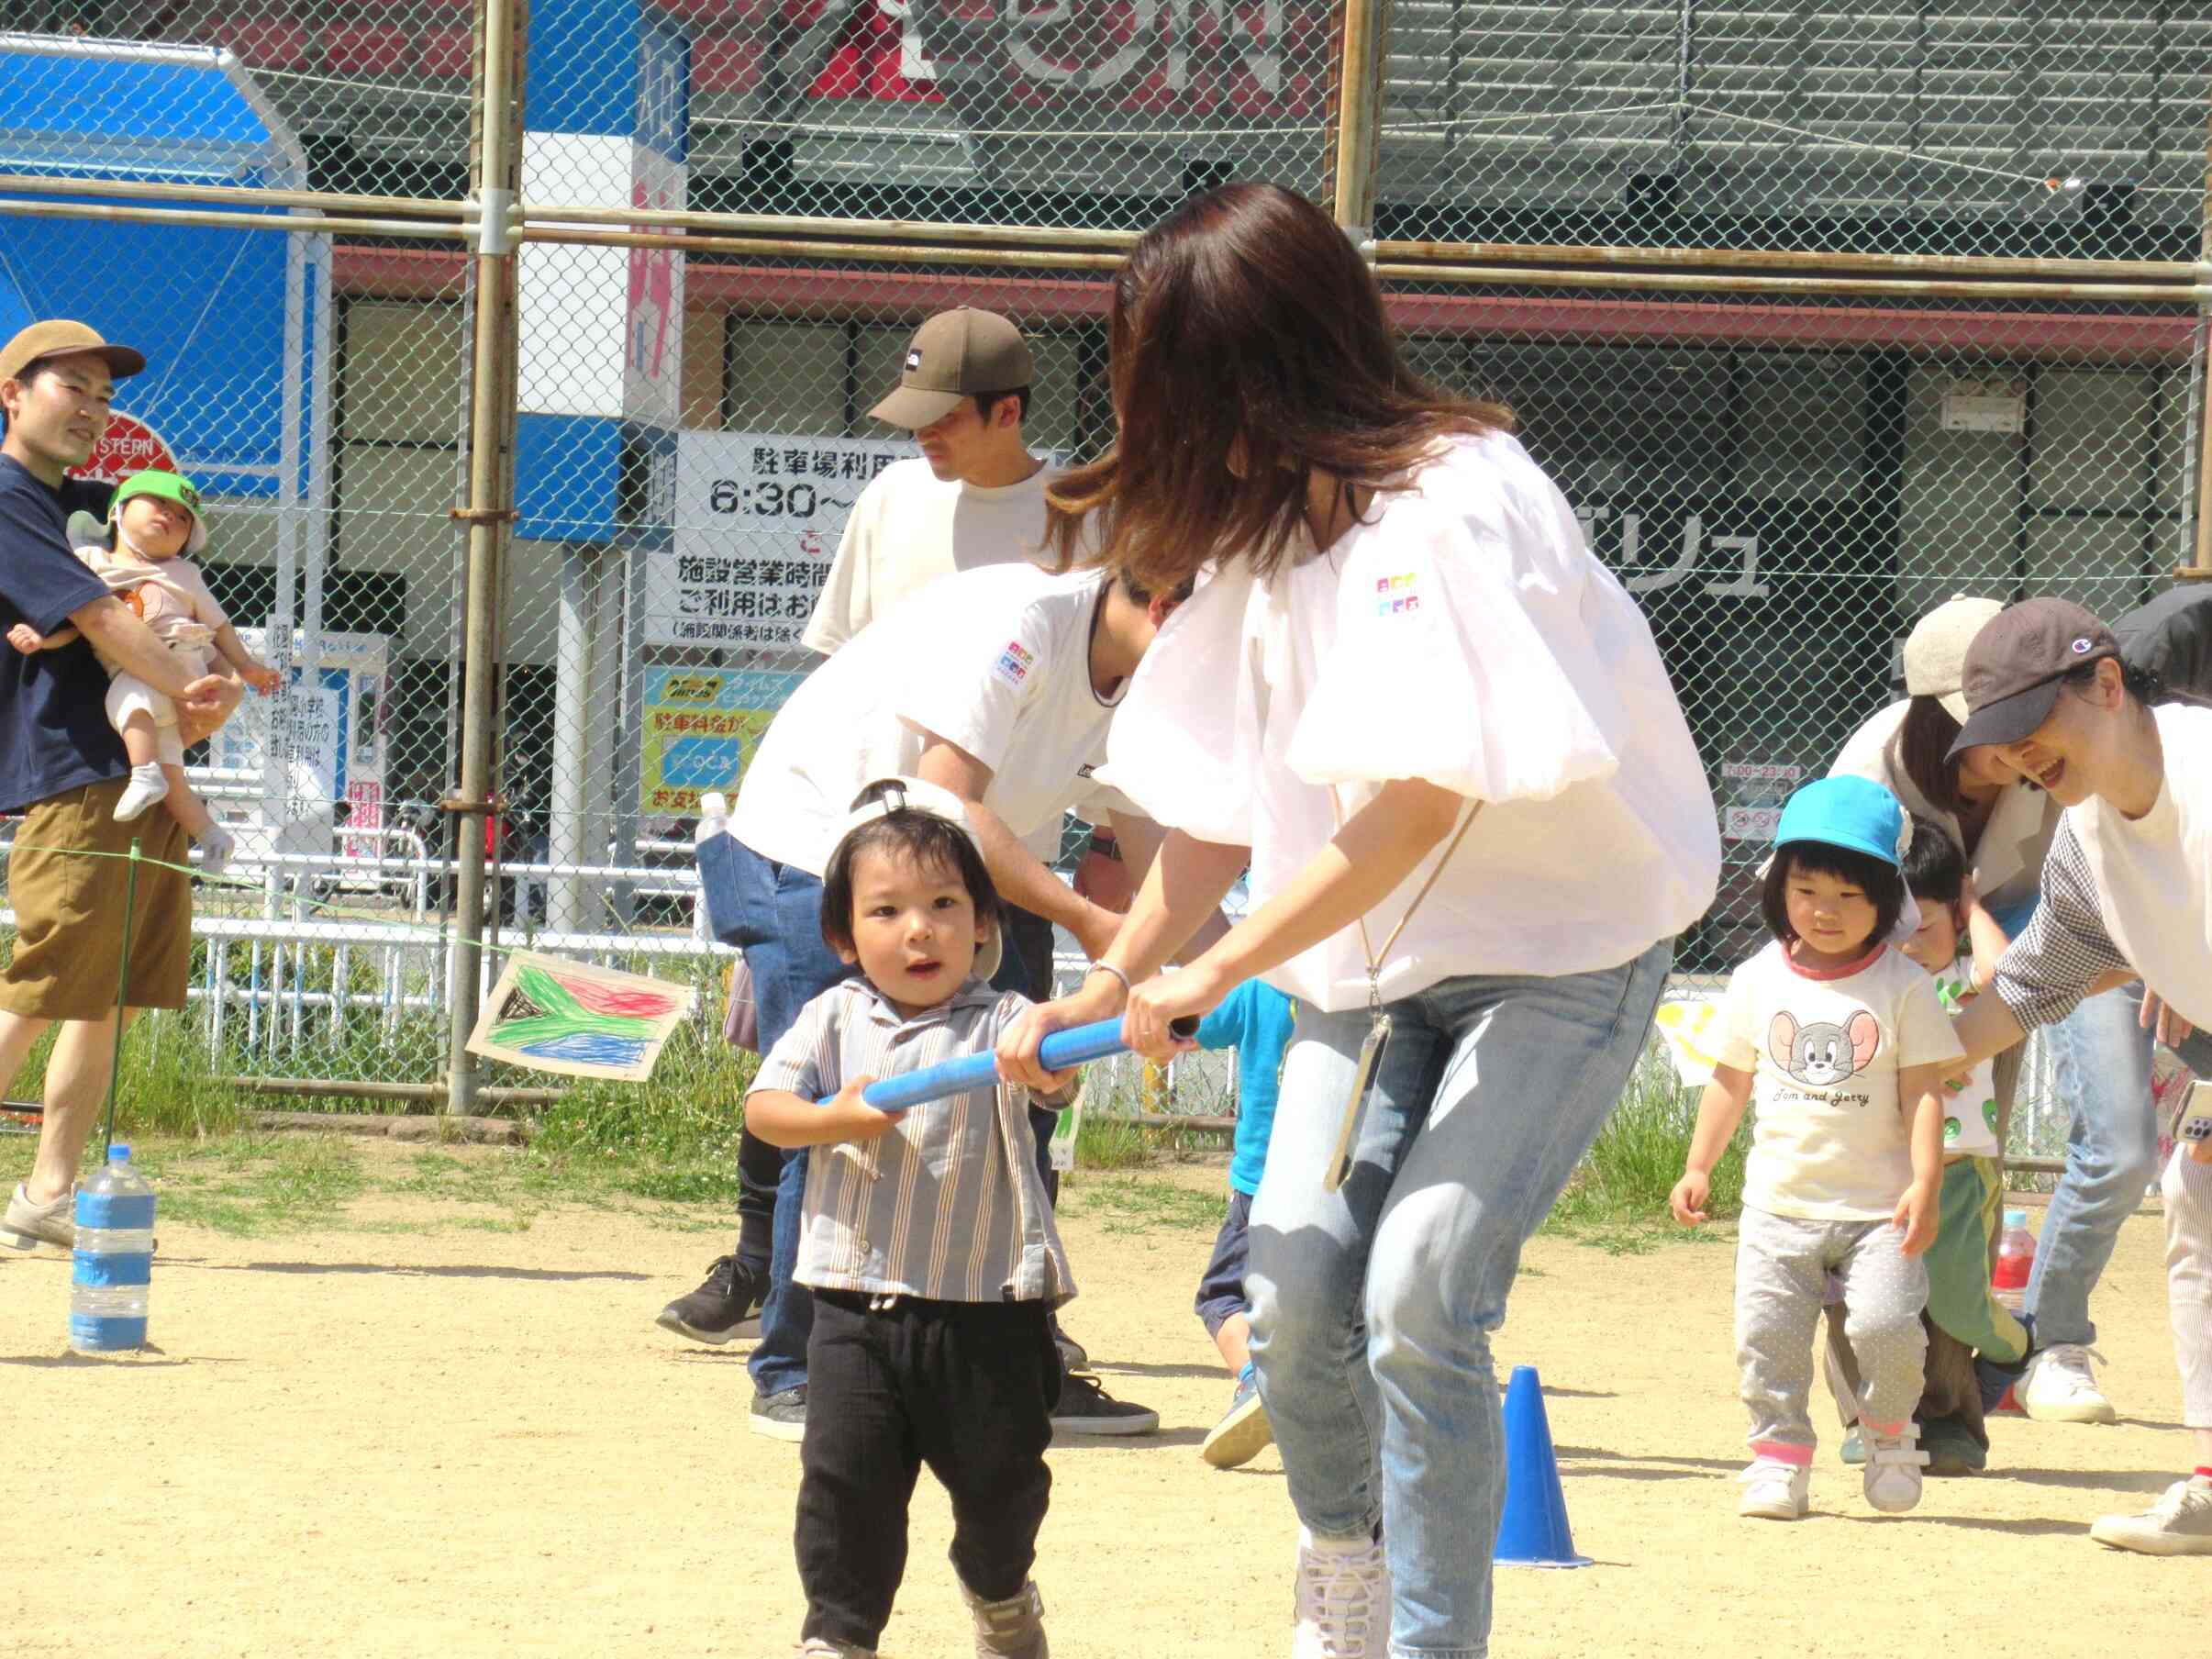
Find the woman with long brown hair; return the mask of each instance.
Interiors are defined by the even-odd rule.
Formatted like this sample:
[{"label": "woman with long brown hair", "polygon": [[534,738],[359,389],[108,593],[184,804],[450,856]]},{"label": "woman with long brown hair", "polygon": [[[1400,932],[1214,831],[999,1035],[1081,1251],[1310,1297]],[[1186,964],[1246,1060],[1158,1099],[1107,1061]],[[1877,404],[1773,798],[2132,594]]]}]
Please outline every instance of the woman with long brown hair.
[{"label": "woman with long brown hair", "polygon": [[[1327,216],[1288,191],[1247,184],[1197,196],[1139,242],[1117,284],[1111,326],[1117,444],[1053,490],[1060,545],[1151,581],[1201,580],[1133,680],[1109,741],[1111,778],[1173,830],[1121,932],[1076,995],[1032,1012],[1000,1048],[1006,1075],[1041,1085],[1035,1044],[1047,1030],[1121,1013],[1129,1045],[1153,1058],[1183,1049],[1169,1028],[1258,974],[1298,1001],[1269,1160],[1252,1215],[1248,1286],[1257,1374],[1301,1522],[1293,1653],[1299,1657],[1483,1653],[1504,1466],[1489,1333],[1501,1322],[1520,1252],[1611,1110],[1645,1040],[1679,933],[1713,898],[1720,851],[1706,779],[1641,612],[1587,550],[1569,506],[1510,434],[1507,412],[1432,388],[1404,363],[1371,273]],[[1178,973],[1154,977],[1249,864],[1253,905],[1246,919]]]}]

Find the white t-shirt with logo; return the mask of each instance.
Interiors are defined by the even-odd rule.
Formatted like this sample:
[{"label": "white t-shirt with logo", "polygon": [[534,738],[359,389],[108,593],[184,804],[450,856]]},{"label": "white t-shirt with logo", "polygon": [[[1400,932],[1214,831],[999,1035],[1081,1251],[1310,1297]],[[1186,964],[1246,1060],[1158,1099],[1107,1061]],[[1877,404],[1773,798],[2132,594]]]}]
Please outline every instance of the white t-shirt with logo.
[{"label": "white t-shirt with logo", "polygon": [[1743,1202],[1770,1214],[1813,1220],[1886,1220],[1912,1181],[1908,1122],[1899,1108],[1899,1070],[1960,1059],[1964,1052],[1927,972],[1887,945],[1859,963],[1826,973],[1799,967],[1780,942],[1772,942],[1733,973],[1722,1003],[1723,1064],[1753,1073],[1753,1142],[1747,1167]]},{"label": "white t-shirt with logo", "polygon": [[956,572],[1001,564],[1036,562],[1044,556],[1047,487],[1061,473],[1048,464],[1024,481],[995,488],[939,479],[924,458],[896,462],[870,483],[854,506],[801,641],[818,653],[831,654],[909,596]]},{"label": "white t-shirt with logo", "polygon": [[[1721,862],[1717,817],[1704,769],[1643,612],[1588,549],[1568,502],[1511,435],[1448,440],[1322,555],[1301,532],[1283,564],[1263,583],[1242,559],[1207,581],[1167,620],[1139,670],[1114,732],[1107,776],[1155,820],[1206,841],[1251,848],[1253,905],[1282,889],[1387,780],[1420,779],[1482,806],[1380,970],[1381,995],[1402,998],[1455,974],[1559,975],[1614,968],[1694,923],[1712,903]],[[1348,926],[1263,975],[1275,987],[1327,1012],[1364,1006],[1370,988],[1359,929]],[[1445,853],[1442,844],[1364,919],[1379,949]]]},{"label": "white t-shirt with logo", "polygon": [[982,801],[1040,859],[1056,854],[1063,815],[1072,803],[1095,795],[1089,771],[1102,761],[1116,705],[1097,696],[1091,683],[1089,641],[1106,576],[1097,571],[1056,576],[1024,563],[961,572],[914,596],[817,668],[776,715],[744,774],[731,818],[732,834],[763,857],[820,875],[854,796],[871,780],[917,771],[926,730],[951,742],[994,771]]},{"label": "white t-shirt with logo", "polygon": [[[1965,1074],[1948,1074],[1941,1086],[1944,1112],[1943,1148],[1946,1156],[1974,1156],[1995,1158],[2001,1154],[1997,1140],[1998,1109],[1993,1060],[1985,1060]],[[1971,956],[1962,952],[1951,970],[1933,976],[1938,997],[1947,1014],[1956,1018],[1980,993],[1972,986]]]}]

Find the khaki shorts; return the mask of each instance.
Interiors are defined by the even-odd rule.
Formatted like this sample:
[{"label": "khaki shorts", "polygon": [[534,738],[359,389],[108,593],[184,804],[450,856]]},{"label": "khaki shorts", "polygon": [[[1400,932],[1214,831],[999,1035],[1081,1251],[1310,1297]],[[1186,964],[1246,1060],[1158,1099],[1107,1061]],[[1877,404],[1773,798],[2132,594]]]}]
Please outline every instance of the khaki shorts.
[{"label": "khaki shorts", "polygon": [[[130,823],[116,823],[112,812],[128,780],[116,779],[78,788],[31,807],[18,823],[7,869],[6,897],[16,915],[17,935],[11,960],[0,975],[0,1008],[30,1017],[69,1020],[99,1019],[117,1005],[128,870],[121,858],[83,856],[85,852],[127,854],[135,835],[145,859],[184,864],[189,839],[172,818],[157,807]],[[181,872],[142,863],[138,872],[128,1003],[134,1008],[183,1008],[191,952],[190,878]]]}]

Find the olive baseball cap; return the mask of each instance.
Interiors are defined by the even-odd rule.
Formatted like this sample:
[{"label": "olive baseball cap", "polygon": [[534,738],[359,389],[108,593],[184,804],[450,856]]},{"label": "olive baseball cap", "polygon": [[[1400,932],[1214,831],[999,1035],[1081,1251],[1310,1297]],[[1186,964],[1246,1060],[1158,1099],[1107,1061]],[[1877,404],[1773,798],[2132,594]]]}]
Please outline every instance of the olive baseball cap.
[{"label": "olive baseball cap", "polygon": [[1931,611],[1917,624],[1906,640],[1902,655],[1906,696],[1936,697],[1955,720],[1962,725],[1970,713],[1962,690],[1964,660],[1979,632],[2005,608],[2001,601],[1959,595]]},{"label": "olive baseball cap", "polygon": [[2105,624],[2084,607],[2058,597],[2030,599],[2005,609],[1979,631],[1962,663],[1962,692],[1970,713],[1948,753],[1953,759],[1971,746],[2019,743],[2041,726],[2054,706],[2062,676],[2081,666],[2120,654],[2117,640]]},{"label": "olive baseball cap", "polygon": [[869,411],[873,418],[912,430],[933,425],[972,395],[1012,392],[1031,385],[1034,372],[1030,351],[1019,331],[1004,316],[964,306],[930,317],[911,338],[899,384]]},{"label": "olive baseball cap", "polygon": [[190,515],[192,526],[184,551],[195,556],[203,551],[208,540],[198,490],[189,480],[176,473],[150,468],[132,475],[118,486],[109,504],[109,522],[117,521],[125,504],[136,496],[151,495],[175,503]]},{"label": "olive baseball cap", "polygon": [[110,343],[89,326],[72,320],[56,319],[35,322],[21,329],[0,349],[0,380],[17,379],[35,362],[55,356],[92,353],[104,357],[114,378],[126,378],[140,373],[147,365],[143,354],[129,347]]}]

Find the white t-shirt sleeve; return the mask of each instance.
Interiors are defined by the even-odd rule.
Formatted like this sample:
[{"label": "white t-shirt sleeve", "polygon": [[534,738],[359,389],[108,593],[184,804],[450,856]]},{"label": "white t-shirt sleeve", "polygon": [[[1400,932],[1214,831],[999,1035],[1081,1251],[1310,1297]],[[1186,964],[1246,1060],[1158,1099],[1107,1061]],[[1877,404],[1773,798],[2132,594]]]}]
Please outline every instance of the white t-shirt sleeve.
[{"label": "white t-shirt sleeve", "polygon": [[1162,826],[1213,843],[1250,847],[1253,840],[1252,807],[1261,743],[1262,701],[1255,629],[1267,610],[1267,594],[1241,562],[1200,581],[1195,594],[1171,615],[1140,663],[1108,732],[1108,762],[1101,778],[1130,798],[1142,814]]},{"label": "white t-shirt sleeve", "polygon": [[950,741],[995,774],[1001,769],[1013,740],[1021,713],[1047,675],[1050,629],[1034,612],[1009,623],[1003,611],[991,614],[981,625],[967,623],[949,607],[940,607],[937,619],[950,625],[933,634],[941,643],[936,661],[917,663],[913,676],[893,700],[898,718],[907,726]]},{"label": "white t-shirt sleeve", "polygon": [[1483,500],[1467,492],[1449,503],[1409,495],[1388,502],[1380,524],[1351,551],[1338,592],[1338,629],[1285,754],[1291,770],[1310,784],[1335,784],[1417,778],[1484,803],[1549,799],[1579,783],[1610,776],[1620,765],[1616,746],[1628,726],[1610,667],[1601,659],[1580,607],[1585,584],[1604,576],[1589,559],[1563,501],[1548,516],[1541,503],[1509,503],[1502,488]]},{"label": "white t-shirt sleeve", "polygon": [[850,514],[819,596],[801,637],[802,643],[823,655],[830,655],[873,619],[871,575],[876,538],[874,532],[883,494],[880,476],[864,490]]},{"label": "white t-shirt sleeve", "polygon": [[1741,965],[1731,974],[1718,1008],[1718,1064],[1745,1072],[1755,1072],[1763,1034],[1758,1030],[1759,1002],[1755,985],[1762,977],[1756,958]]},{"label": "white t-shirt sleeve", "polygon": [[1923,1064],[1941,1063],[1962,1059],[1965,1052],[1940,999],[1934,980],[1916,966],[1898,1000],[1895,1018],[1896,1065],[1901,1069]]}]

